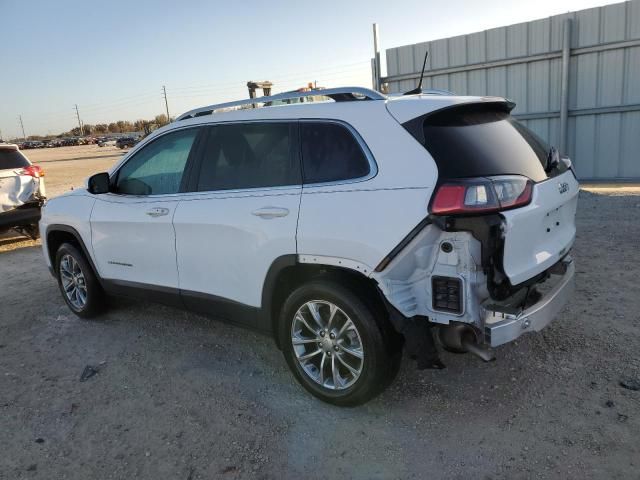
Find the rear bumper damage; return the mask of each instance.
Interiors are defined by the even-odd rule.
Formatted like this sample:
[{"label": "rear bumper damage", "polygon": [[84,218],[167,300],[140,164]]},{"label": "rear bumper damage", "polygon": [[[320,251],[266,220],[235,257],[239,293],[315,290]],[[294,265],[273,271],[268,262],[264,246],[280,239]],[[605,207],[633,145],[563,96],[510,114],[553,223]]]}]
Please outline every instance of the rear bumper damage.
[{"label": "rear bumper damage", "polygon": [[556,317],[572,295],[574,288],[574,282],[575,266],[571,257],[566,257],[560,262],[561,268],[554,270],[564,273],[551,275],[551,279],[555,280],[554,284],[532,305],[519,309],[512,306],[507,302],[497,303],[491,300],[485,301],[481,308],[484,341],[488,346],[495,347],[513,341],[525,333],[542,330]]},{"label": "rear bumper damage", "polygon": [[[540,331],[556,317],[573,294],[575,266],[568,254],[551,266],[518,285],[512,285],[501,270],[503,224],[499,218],[476,217],[475,223],[469,221],[444,229],[434,224],[428,225],[410,241],[400,253],[382,270],[371,274],[388,305],[393,325],[405,338],[408,353],[428,368],[440,368],[436,349],[431,338],[423,340],[412,349],[413,337],[431,336],[432,327],[444,349],[456,352],[471,352],[488,362],[494,355],[487,349],[510,342],[529,332]],[[422,322],[429,325],[428,331],[421,327]],[[438,283],[442,277],[447,280],[442,286]],[[441,297],[446,299],[448,303],[438,303]],[[565,251],[571,248],[572,238]]]},{"label": "rear bumper damage", "polygon": [[27,203],[11,210],[0,213],[0,230],[4,230],[19,226],[34,225],[39,222],[41,215],[41,205],[39,201],[34,203]]}]

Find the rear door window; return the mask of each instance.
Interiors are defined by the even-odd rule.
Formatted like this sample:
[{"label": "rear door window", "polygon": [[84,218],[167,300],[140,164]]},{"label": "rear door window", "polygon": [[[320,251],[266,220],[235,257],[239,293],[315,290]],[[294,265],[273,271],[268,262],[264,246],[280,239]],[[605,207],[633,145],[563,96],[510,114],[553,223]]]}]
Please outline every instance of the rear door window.
[{"label": "rear door window", "polygon": [[532,131],[516,120],[506,111],[495,106],[476,104],[450,108],[425,116],[423,123],[424,145],[437,163],[440,180],[459,178],[510,174],[523,175],[537,182],[548,179],[545,170],[550,147]]},{"label": "rear door window", "polygon": [[30,166],[30,163],[27,159],[19,150],[7,149],[0,148],[0,170],[6,169],[23,168]]},{"label": "rear door window", "polygon": [[221,124],[210,127],[205,149],[201,157],[200,171],[197,177],[197,191],[209,191],[275,187],[301,184],[300,164],[297,146],[296,124],[289,122],[251,122],[247,123]]},{"label": "rear door window", "polygon": [[354,179],[367,176],[370,172],[370,164],[362,148],[352,133],[343,125],[332,122],[305,122],[300,122],[300,134],[303,163],[304,184],[332,182]]}]

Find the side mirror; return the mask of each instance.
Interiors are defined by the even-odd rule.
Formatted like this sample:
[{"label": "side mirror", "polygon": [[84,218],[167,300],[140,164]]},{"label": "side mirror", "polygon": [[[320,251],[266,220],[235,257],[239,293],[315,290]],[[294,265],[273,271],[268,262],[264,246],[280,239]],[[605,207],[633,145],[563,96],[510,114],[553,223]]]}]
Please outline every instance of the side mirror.
[{"label": "side mirror", "polygon": [[109,174],[104,172],[92,175],[88,180],[88,191],[93,194],[103,194],[109,192],[109,185],[110,181]]}]

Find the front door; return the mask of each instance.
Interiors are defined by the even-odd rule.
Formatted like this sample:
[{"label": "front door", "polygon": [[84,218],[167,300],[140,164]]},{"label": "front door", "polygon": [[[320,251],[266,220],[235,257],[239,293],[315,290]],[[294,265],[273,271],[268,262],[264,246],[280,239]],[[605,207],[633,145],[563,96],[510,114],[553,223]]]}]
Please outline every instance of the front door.
[{"label": "front door", "polygon": [[176,264],[175,237],[172,221],[180,200],[184,174],[191,149],[200,128],[187,128],[162,135],[145,145],[123,164],[112,176],[112,192],[96,196],[96,201],[91,216],[92,242],[97,267],[101,278],[126,286],[139,287],[151,286],[178,289],[178,273]]}]

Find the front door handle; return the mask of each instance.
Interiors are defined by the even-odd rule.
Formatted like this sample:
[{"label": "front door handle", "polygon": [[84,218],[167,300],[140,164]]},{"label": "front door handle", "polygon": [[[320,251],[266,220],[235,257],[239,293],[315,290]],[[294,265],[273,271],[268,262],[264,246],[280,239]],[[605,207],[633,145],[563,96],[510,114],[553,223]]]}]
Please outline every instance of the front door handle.
[{"label": "front door handle", "polygon": [[164,216],[169,214],[169,210],[170,209],[157,207],[158,208],[152,208],[145,213],[149,216],[153,217],[157,217]]},{"label": "front door handle", "polygon": [[280,217],[284,217],[289,214],[289,210],[285,208],[273,207],[263,207],[252,212],[253,215],[258,216],[264,219],[270,219]]}]

